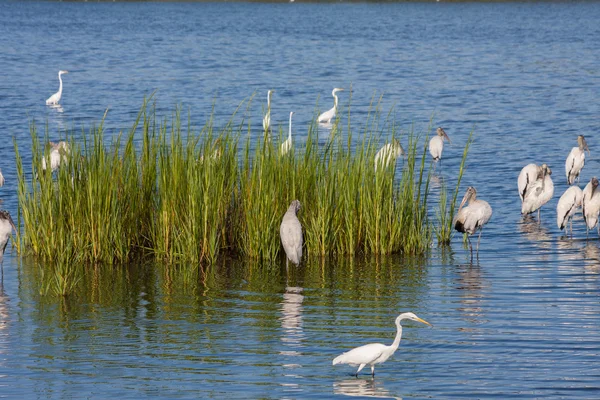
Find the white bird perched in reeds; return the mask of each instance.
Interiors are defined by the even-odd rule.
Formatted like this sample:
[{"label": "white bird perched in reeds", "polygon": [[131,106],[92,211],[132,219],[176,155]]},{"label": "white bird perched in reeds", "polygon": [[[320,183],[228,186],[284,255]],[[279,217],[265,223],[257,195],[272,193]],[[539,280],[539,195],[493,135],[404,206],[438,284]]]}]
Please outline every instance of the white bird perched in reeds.
[{"label": "white bird perched in reeds", "polygon": [[[70,150],[68,143],[64,141],[57,142],[59,143],[49,142],[51,147],[49,153],[50,167],[53,173],[57,169],[58,169],[61,163],[66,163],[67,159],[66,155],[69,154]],[[46,155],[42,159],[42,171],[47,169]]]},{"label": "white bird perched in reeds", "polygon": [[288,138],[281,144],[280,151],[281,155],[285,155],[289,152],[293,145],[292,140],[292,117],[294,113],[295,112],[290,112],[289,119],[289,123]]},{"label": "white bird perched in reeds", "polygon": [[572,185],[575,181],[576,178],[579,182],[579,175],[585,163],[585,150],[587,150],[589,156],[590,152],[585,139],[583,135],[579,135],[577,139],[578,141],[578,147],[573,147],[566,160],[565,165],[565,170],[567,179],[569,185]]},{"label": "white bird perched in reeds", "polygon": [[538,221],[540,221],[540,209],[545,204],[553,197],[554,191],[554,186],[551,177],[552,171],[546,164],[542,164],[541,169],[541,176],[534,182],[527,186],[527,190],[524,196],[521,213],[524,215],[534,213],[537,209],[538,213]]},{"label": "white bird perched in reeds", "polygon": [[518,179],[518,189],[520,198],[523,203],[525,194],[527,191],[528,187],[540,178],[542,174],[542,167],[532,163],[525,166],[520,172]]},{"label": "white bird perched in reeds", "polygon": [[263,129],[266,135],[270,130],[271,116],[271,100],[272,94],[275,90],[269,90],[267,94],[267,109],[266,113],[263,118]]},{"label": "white bird perched in reeds", "polygon": [[[587,228],[586,233],[589,234],[589,230],[594,228],[598,223],[598,216],[600,212],[600,191],[597,190],[599,182],[597,178],[593,177],[583,190],[582,207],[582,211],[585,223]],[[598,229],[600,236],[600,226],[599,224]]]},{"label": "white bird perched in reeds", "polygon": [[5,182],[5,179],[2,173],[1,168],[0,171],[0,187],[4,186]]},{"label": "white bird perched in reeds", "polygon": [[293,200],[284,215],[280,228],[280,236],[282,244],[288,260],[297,265],[300,263],[302,256],[303,236],[301,223],[297,217],[297,213],[301,207],[299,200]]},{"label": "white bird perched in reeds", "polygon": [[374,369],[376,364],[383,363],[393,355],[399,346],[402,334],[401,320],[407,319],[423,323],[430,326],[432,325],[424,320],[418,317],[413,312],[401,313],[396,319],[395,323],[397,330],[395,338],[392,344],[388,346],[380,343],[373,343],[361,346],[344,353],[334,359],[332,365],[342,364],[346,364],[354,366],[358,365],[358,369],[355,374],[357,376],[360,371],[367,365],[371,365],[371,373],[374,377]]},{"label": "white bird perched in reeds", "polygon": [[432,137],[429,143],[429,151],[435,162],[441,160],[444,144],[444,139],[448,140],[449,144],[451,142],[448,136],[442,127],[438,127],[436,131],[436,136]]},{"label": "white bird perched in reeds", "polygon": [[[472,246],[470,240],[470,236],[478,230],[480,231],[477,246],[477,255],[483,227],[490,219],[492,215],[492,209],[488,202],[483,200],[477,199],[477,190],[473,187],[468,187],[468,188],[461,202],[456,216],[453,221],[454,228],[459,232],[466,233],[471,253],[472,255]],[[464,207],[467,202],[468,206]]]},{"label": "white bird perched in reeds", "polygon": [[338,98],[336,93],[340,91],[344,91],[344,89],[342,88],[334,88],[332,92],[332,96],[334,97],[334,107],[318,116],[317,121],[319,123],[330,123],[332,119],[334,119],[336,116],[338,104]]},{"label": "white bird perched in reeds", "polygon": [[578,186],[570,186],[563,194],[560,198],[557,205],[557,225],[562,231],[570,221],[570,230],[572,236],[572,218],[582,204],[583,192]]},{"label": "white bird perched in reeds", "polygon": [[392,164],[401,156],[405,155],[405,151],[398,140],[394,138],[392,142],[385,145],[377,152],[374,161],[375,172],[380,166],[385,168]]},{"label": "white bird perched in reeds", "polygon": [[3,256],[10,237],[14,228],[15,232],[17,230],[9,212],[5,210],[0,210],[0,263],[2,262]]},{"label": "white bird perched in reeds", "polygon": [[65,70],[61,70],[58,72],[59,84],[59,88],[58,92],[57,92],[51,96],[46,100],[46,105],[58,105],[61,99],[62,95],[63,86],[62,75],[67,73],[69,72]]}]

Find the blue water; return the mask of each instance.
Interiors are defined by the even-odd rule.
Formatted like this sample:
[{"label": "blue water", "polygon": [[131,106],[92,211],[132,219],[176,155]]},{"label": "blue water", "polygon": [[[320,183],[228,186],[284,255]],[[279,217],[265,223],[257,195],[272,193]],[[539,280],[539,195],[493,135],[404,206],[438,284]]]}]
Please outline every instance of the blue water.
[{"label": "blue water", "polygon": [[[199,397],[204,398],[327,398],[341,395],[414,398],[600,398],[600,301],[600,247],[594,231],[588,241],[580,215],[575,220],[574,240],[561,237],[555,222],[555,205],[566,186],[563,163],[578,134],[585,135],[591,151],[581,176],[581,186],[598,172],[598,122],[600,89],[598,3],[414,4],[74,3],[0,1],[0,166],[7,182],[0,190],[4,208],[17,215],[14,138],[26,163],[30,156],[29,122],[35,120],[51,139],[98,124],[107,108],[107,135],[130,128],[144,97],[153,93],[159,115],[168,119],[178,105],[199,130],[213,110],[217,124],[224,124],[240,104],[252,100],[248,113],[252,130],[260,131],[267,90],[273,89],[272,123],[285,129],[289,111],[295,111],[295,134],[300,142],[316,112],[332,107],[331,88],[344,87],[339,104],[352,107],[351,124],[357,130],[364,126],[372,101],[382,95],[381,112],[394,111],[394,118],[402,132],[426,132],[429,126],[443,126],[451,139],[433,185],[455,181],[464,143],[472,129],[475,133],[462,186],[474,185],[495,211],[483,233],[479,261],[472,264],[457,234],[450,250],[433,249],[426,259],[389,258],[327,261],[311,260],[297,270],[266,271],[244,259],[214,268],[189,282],[161,266],[132,266],[116,272],[104,267],[87,273],[83,292],[67,300],[40,295],[40,271],[34,260],[22,259],[9,247],[5,258],[0,296],[0,397],[17,398]],[[374,381],[367,374],[354,378],[352,367],[330,366],[333,357],[361,343],[393,341],[395,315],[410,310],[435,325],[431,328],[411,322],[405,324],[403,340],[395,356],[377,369]],[[555,197],[542,211],[542,222],[522,221],[515,180],[520,169],[529,162],[548,163],[554,171]],[[58,89],[57,70],[68,69],[60,108],[46,107],[45,100]]]}]

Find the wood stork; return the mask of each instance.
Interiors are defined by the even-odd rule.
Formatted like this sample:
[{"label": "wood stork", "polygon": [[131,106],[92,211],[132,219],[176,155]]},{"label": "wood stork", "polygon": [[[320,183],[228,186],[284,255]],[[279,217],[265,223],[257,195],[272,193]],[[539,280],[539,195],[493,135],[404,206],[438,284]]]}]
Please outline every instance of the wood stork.
[{"label": "wood stork", "polygon": [[[583,190],[582,207],[582,212],[587,229],[586,233],[589,234],[589,229],[593,229],[598,223],[598,217],[600,210],[600,191],[597,190],[599,182],[597,178],[593,177]],[[600,224],[598,228],[600,236]]]},{"label": "wood stork", "polygon": [[527,191],[528,187],[541,177],[542,173],[542,167],[532,163],[525,166],[521,171],[518,177],[518,189],[521,200],[523,202],[525,194]]},{"label": "wood stork", "polygon": [[540,221],[540,208],[552,198],[554,193],[554,186],[550,176],[552,173],[551,169],[544,163],[541,167],[542,175],[534,182],[528,185],[527,190],[524,196],[521,213],[524,215],[534,213],[537,209],[538,213],[538,221]]},{"label": "wood stork", "polygon": [[287,154],[292,147],[293,146],[292,139],[292,117],[294,113],[295,112],[290,112],[289,120],[289,124],[288,137],[281,145],[280,150],[280,154],[283,155]]},{"label": "wood stork", "polygon": [[9,212],[5,210],[0,210],[0,263],[2,262],[4,253],[13,229],[16,231],[17,230],[11,216]]},{"label": "wood stork", "polygon": [[375,172],[379,166],[386,168],[390,165],[395,162],[398,157],[405,155],[405,151],[398,140],[394,138],[392,142],[385,145],[377,152],[374,161]]},{"label": "wood stork", "polygon": [[[67,158],[66,155],[69,154],[70,150],[68,143],[64,141],[57,142],[59,143],[49,142],[51,147],[49,154],[50,167],[52,172],[59,168],[60,165],[67,162]],[[46,159],[46,155],[42,159],[42,171],[47,169]]]},{"label": "wood stork", "polygon": [[442,127],[438,127],[436,131],[436,136],[432,137],[429,143],[429,151],[435,162],[441,160],[442,153],[444,145],[444,139],[451,143],[450,139]]},{"label": "wood stork", "polygon": [[338,98],[336,93],[340,91],[344,91],[344,89],[342,88],[334,88],[332,92],[332,96],[334,97],[334,107],[318,116],[317,121],[319,123],[330,123],[332,119],[334,119],[336,116],[338,104]]},{"label": "wood stork", "polygon": [[282,244],[288,260],[297,265],[300,263],[302,255],[302,248],[303,242],[302,227],[297,217],[297,213],[302,206],[298,200],[291,201],[291,203],[283,218],[280,228],[280,236]]},{"label": "wood stork", "polygon": [[570,221],[570,231],[572,237],[572,218],[582,204],[583,192],[578,186],[570,186],[563,194],[560,198],[557,205],[557,225],[562,231]]},{"label": "wood stork", "polygon": [[344,353],[334,359],[332,363],[334,365],[341,364],[358,365],[358,369],[355,374],[357,376],[360,371],[367,365],[371,365],[371,373],[373,377],[375,365],[384,362],[395,353],[401,341],[402,331],[401,321],[407,319],[423,323],[430,326],[432,325],[424,320],[418,317],[413,312],[401,313],[395,320],[395,324],[397,330],[395,338],[392,344],[388,346],[380,343],[373,343],[361,346]]},{"label": "wood stork", "polygon": [[263,128],[266,135],[270,130],[271,114],[271,100],[272,94],[275,90],[269,90],[267,94],[267,109],[266,113],[263,118]]},{"label": "wood stork", "polygon": [[[466,192],[460,204],[459,209],[453,223],[455,229],[462,233],[466,233],[468,240],[471,253],[472,255],[472,247],[469,236],[473,234],[478,230],[480,231],[477,246],[477,255],[483,226],[490,220],[492,213],[492,209],[488,202],[483,200],[477,199],[477,190],[473,187],[469,187]],[[467,202],[468,206],[464,207]]]},{"label": "wood stork", "polygon": [[59,88],[58,92],[57,92],[51,96],[46,100],[46,105],[58,105],[61,99],[62,95],[63,86],[62,75],[67,73],[69,72],[65,70],[61,70],[58,72],[59,84]]},{"label": "wood stork", "polygon": [[566,160],[565,165],[565,170],[569,186],[572,185],[575,181],[576,178],[579,182],[579,175],[585,163],[585,150],[587,150],[589,156],[590,152],[585,139],[583,135],[579,135],[577,139],[578,141],[578,147],[573,147]]}]

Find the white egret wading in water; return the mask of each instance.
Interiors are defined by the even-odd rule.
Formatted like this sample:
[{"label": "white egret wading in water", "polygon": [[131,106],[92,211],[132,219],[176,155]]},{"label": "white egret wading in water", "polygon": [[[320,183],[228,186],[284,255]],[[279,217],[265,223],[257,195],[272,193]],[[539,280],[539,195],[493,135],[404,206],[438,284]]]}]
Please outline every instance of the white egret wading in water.
[{"label": "white egret wading in water", "polygon": [[289,125],[288,138],[281,144],[280,151],[281,155],[284,155],[288,153],[292,147],[293,143],[292,142],[292,117],[294,113],[295,112],[290,112],[289,121]]},{"label": "white egret wading in water", "polygon": [[[57,168],[58,169],[61,163],[66,163],[67,159],[66,155],[70,153],[69,145],[65,141],[61,141],[58,143],[49,142],[51,148],[49,154],[50,163],[50,167],[53,173]],[[47,170],[46,156],[42,157],[42,170]]]},{"label": "white egret wading in water", "polygon": [[58,72],[59,84],[59,91],[54,94],[46,100],[46,105],[58,105],[61,99],[62,95],[63,86],[62,75],[67,73],[69,72],[65,70],[61,70]]},{"label": "white egret wading in water", "polygon": [[332,365],[343,364],[358,365],[358,369],[355,374],[357,376],[360,371],[367,365],[371,365],[371,373],[374,377],[374,372],[375,364],[379,364],[385,362],[389,357],[393,355],[399,346],[402,334],[401,320],[407,319],[423,323],[430,326],[432,325],[424,320],[418,317],[413,312],[401,313],[396,319],[395,323],[397,330],[395,338],[392,344],[388,346],[380,343],[373,343],[361,346],[344,353],[334,359]]},{"label": "white egret wading in water", "polygon": [[338,98],[336,94],[337,92],[345,90],[342,88],[334,88],[332,92],[332,96],[334,97],[334,107],[331,109],[319,115],[317,119],[318,123],[330,123],[332,119],[334,119],[336,116],[338,104]]},{"label": "white egret wading in water", "polygon": [[578,139],[578,147],[573,147],[566,160],[565,165],[565,170],[567,179],[570,186],[575,182],[575,180],[579,181],[579,175],[585,163],[585,150],[587,150],[589,156],[590,152],[588,147],[583,135],[579,135],[577,141]]},{"label": "white egret wading in water", "polygon": [[265,115],[263,118],[263,127],[265,134],[269,132],[270,131],[271,113],[271,100],[272,94],[275,90],[269,90],[267,96],[267,110]]},{"label": "white egret wading in water", "polygon": [[520,172],[518,179],[518,189],[520,198],[522,202],[529,186],[539,179],[542,175],[542,167],[532,163],[525,166]]},{"label": "white egret wading in water", "polygon": [[[589,234],[589,230],[594,228],[598,222],[598,217],[600,210],[600,192],[598,189],[599,180],[595,177],[593,177],[583,190],[582,209],[584,219],[587,229],[586,233]],[[600,224],[597,228],[600,236]]]},{"label": "white egret wading in water", "polygon": [[379,166],[385,168],[392,164],[395,164],[396,159],[401,156],[405,155],[405,151],[398,140],[394,138],[392,142],[385,145],[376,153],[374,164],[375,170],[376,172]]},{"label": "white egret wading in water", "polygon": [[280,228],[280,236],[282,244],[288,260],[297,265],[301,262],[302,255],[303,237],[301,224],[297,217],[297,213],[302,206],[298,200],[291,201],[291,203],[283,218]]},{"label": "white egret wading in water", "polygon": [[436,131],[436,136],[432,137],[429,143],[429,151],[435,162],[441,160],[444,144],[444,138],[450,143],[450,139],[444,130],[439,126]]},{"label": "white egret wading in water", "polygon": [[5,210],[0,210],[0,263],[2,262],[4,253],[13,229],[16,231],[17,230],[9,212]]},{"label": "white egret wading in water", "polygon": [[538,221],[540,221],[540,209],[545,204],[553,197],[554,191],[553,183],[551,177],[552,171],[545,163],[541,167],[541,176],[534,182],[528,186],[523,200],[521,213],[524,215],[538,211]]},{"label": "white egret wading in water", "polygon": [[[472,246],[470,240],[470,236],[478,230],[480,231],[476,249],[477,255],[483,227],[490,219],[492,215],[492,208],[486,201],[477,199],[477,190],[473,187],[469,187],[466,192],[461,203],[457,214],[453,222],[454,228],[461,233],[466,233],[470,249],[472,256]],[[463,206],[468,203],[468,206]]]},{"label": "white egret wading in water", "polygon": [[0,187],[4,186],[5,182],[5,179],[3,175],[2,176],[2,172],[0,168]]},{"label": "white egret wading in water", "polygon": [[557,225],[560,230],[564,230],[570,220],[570,225],[571,237],[572,235],[572,219],[578,208],[582,206],[583,192],[578,186],[570,186],[560,198],[557,205]]}]

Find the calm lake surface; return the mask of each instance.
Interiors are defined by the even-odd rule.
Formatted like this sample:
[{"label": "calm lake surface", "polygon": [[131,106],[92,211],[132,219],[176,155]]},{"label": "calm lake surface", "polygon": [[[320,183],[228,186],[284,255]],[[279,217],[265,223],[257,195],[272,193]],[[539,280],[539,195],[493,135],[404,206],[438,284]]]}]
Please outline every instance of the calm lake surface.
[{"label": "calm lake surface", "polygon": [[[575,219],[574,240],[563,238],[556,225],[556,202],[567,186],[563,164],[579,133],[586,136],[591,152],[581,176],[581,186],[599,174],[600,55],[600,3],[560,4],[354,4],[72,3],[4,1],[0,3],[0,166],[7,182],[0,192],[4,207],[17,216],[16,179],[13,137],[26,163],[31,158],[29,124],[33,119],[56,140],[68,129],[82,130],[99,123],[105,110],[107,135],[130,128],[145,96],[155,92],[158,114],[168,119],[178,105],[198,130],[214,110],[216,124],[224,124],[240,104],[255,94],[250,111],[252,130],[260,131],[267,90],[273,88],[272,122],[286,130],[289,111],[296,111],[294,132],[300,144],[316,111],[332,107],[331,88],[345,87],[339,98],[343,108],[351,101],[353,128],[363,127],[372,100],[383,94],[382,113],[392,110],[402,131],[426,132],[429,126],[443,126],[454,144],[445,148],[443,163],[434,180],[434,194],[442,180],[453,185],[468,134],[476,130],[460,192],[472,184],[495,211],[483,234],[479,262],[471,262],[457,234],[450,249],[433,248],[426,258],[391,257],[327,260],[311,259],[298,268],[265,267],[248,260],[231,260],[195,275],[161,265],[91,268],[83,279],[81,294],[64,299],[40,295],[41,270],[34,260],[18,257],[15,249],[7,248],[0,288],[0,398],[324,398],[350,396],[399,398],[600,398],[600,249],[595,230],[588,241],[581,215]],[[367,373],[354,378],[355,367],[330,365],[335,356],[353,347],[372,342],[392,343],[395,315],[410,310],[433,324],[433,328],[408,321],[398,353],[376,370],[375,380]],[[542,209],[542,224],[521,218],[515,179],[522,167],[529,162],[548,163],[554,172],[555,198]],[[45,107],[45,100],[58,89],[57,70],[68,69],[60,108]]]}]

